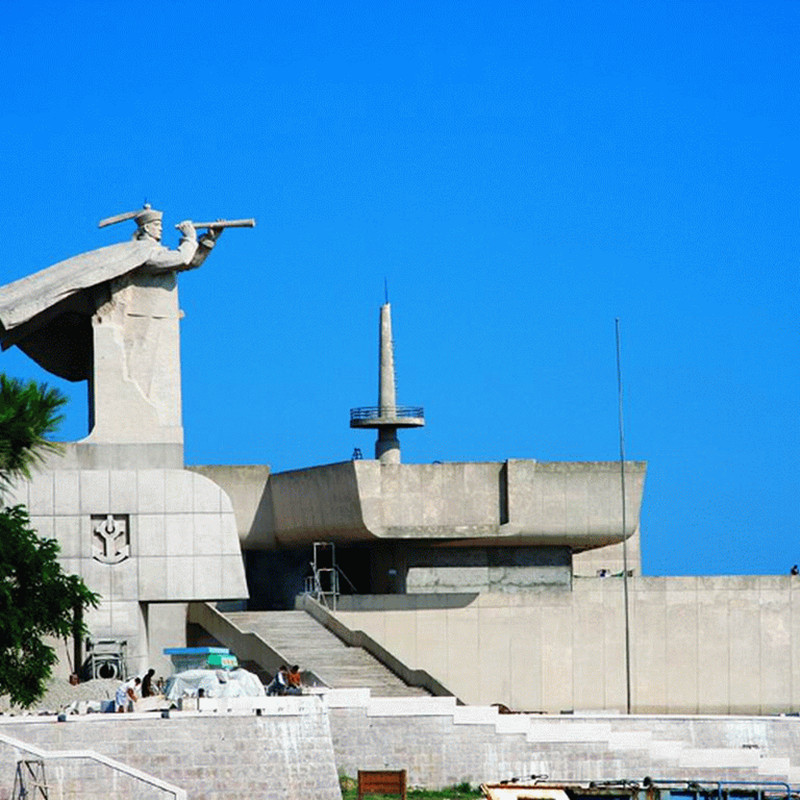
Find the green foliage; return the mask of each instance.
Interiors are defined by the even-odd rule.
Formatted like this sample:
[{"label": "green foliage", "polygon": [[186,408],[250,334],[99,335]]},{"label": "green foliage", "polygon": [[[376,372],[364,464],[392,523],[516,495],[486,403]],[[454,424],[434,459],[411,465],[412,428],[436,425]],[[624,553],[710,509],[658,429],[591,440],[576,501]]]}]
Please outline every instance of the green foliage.
[{"label": "green foliage", "polygon": [[[43,694],[46,682],[57,659],[55,651],[42,640],[45,636],[65,638],[71,635],[85,635],[85,628],[76,622],[76,611],[98,605],[99,598],[77,576],[64,573],[57,559],[59,547],[55,539],[41,539],[31,527],[27,510],[22,506],[0,509],[0,694],[7,694],[16,705],[29,706]],[[58,412],[67,399],[58,392],[33,382],[26,384],[0,374],[0,490],[7,487],[14,479],[30,476],[30,468],[43,458],[43,454],[59,447],[44,437],[54,432],[62,418]]]},{"label": "green foliage", "polygon": [[30,478],[30,468],[42,459],[47,452],[59,450],[59,445],[45,438],[56,430],[63,418],[59,411],[66,402],[66,397],[57,390],[48,388],[46,384],[37,384],[33,381],[25,383],[0,373],[0,490],[16,477]]},{"label": "green foliage", "polygon": [[57,561],[59,546],[55,539],[41,539],[30,527],[27,511],[22,505],[0,512],[0,640],[0,693],[9,695],[14,703],[24,706],[31,705],[44,691],[45,683],[56,660],[56,653],[41,640],[46,636],[66,638],[74,633],[74,609],[95,606],[98,600],[78,576],[65,574]]},{"label": "green foliage", "polygon": [[[473,800],[484,797],[478,788],[474,788],[466,781],[455,786],[441,790],[413,789],[408,789],[406,797],[410,800]],[[343,800],[358,800],[357,779],[340,774],[339,780]],[[392,800],[400,795],[380,795],[366,794],[364,800]]]}]

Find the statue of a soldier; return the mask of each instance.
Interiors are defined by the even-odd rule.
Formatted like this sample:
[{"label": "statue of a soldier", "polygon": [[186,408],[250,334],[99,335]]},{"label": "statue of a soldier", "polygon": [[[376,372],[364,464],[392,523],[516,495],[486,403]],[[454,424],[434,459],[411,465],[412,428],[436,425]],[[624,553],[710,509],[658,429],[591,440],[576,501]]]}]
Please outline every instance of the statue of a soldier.
[{"label": "statue of a soldier", "polygon": [[[90,380],[90,432],[86,443],[109,444],[182,444],[179,329],[179,312],[176,273],[201,266],[224,227],[253,226],[254,220],[220,221],[209,223],[182,222],[177,226],[182,235],[177,249],[170,249],[161,244],[163,213],[145,205],[142,209],[102,220],[100,227],[133,219],[138,226],[131,240],[78,255],[0,288],[0,338],[4,350],[15,344],[49,372],[72,381]],[[198,240],[196,227],[208,229]]]}]

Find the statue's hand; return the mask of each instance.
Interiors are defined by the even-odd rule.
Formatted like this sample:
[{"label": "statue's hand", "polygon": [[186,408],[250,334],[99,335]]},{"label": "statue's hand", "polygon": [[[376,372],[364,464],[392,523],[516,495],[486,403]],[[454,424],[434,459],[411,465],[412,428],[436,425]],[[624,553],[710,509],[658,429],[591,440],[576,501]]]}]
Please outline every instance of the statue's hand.
[{"label": "statue's hand", "polygon": [[193,224],[190,220],[185,220],[176,225],[177,229],[181,232],[184,237],[191,240],[196,240],[196,231]]},{"label": "statue's hand", "polygon": [[220,228],[215,228],[211,227],[201,236],[200,242],[202,245],[209,249],[213,248],[217,239],[222,235],[224,229]]}]

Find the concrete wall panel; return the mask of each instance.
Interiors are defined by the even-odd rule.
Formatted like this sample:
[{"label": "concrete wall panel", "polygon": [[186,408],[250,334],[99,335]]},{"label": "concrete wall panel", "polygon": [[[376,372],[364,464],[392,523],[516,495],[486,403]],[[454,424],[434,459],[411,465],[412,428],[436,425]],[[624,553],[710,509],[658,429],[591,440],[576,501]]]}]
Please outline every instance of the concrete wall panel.
[{"label": "concrete wall panel", "polygon": [[413,663],[416,659],[416,613],[412,612],[409,619],[405,611],[388,611],[384,614],[385,622],[385,628],[387,641],[391,642],[390,651],[405,664]]},{"label": "concrete wall panel", "polygon": [[[698,629],[697,614],[698,610],[696,584],[696,578],[680,579],[677,585],[666,581],[665,602],[666,636],[667,646],[663,668],[666,680],[666,707],[691,713],[699,707],[698,688]],[[652,670],[657,665],[650,665]]]},{"label": "concrete wall panel", "polygon": [[605,618],[603,596],[601,591],[586,592],[584,604],[573,606],[573,625],[572,638],[573,660],[573,700],[575,709],[595,708],[604,702],[603,679],[606,657],[604,636]]},{"label": "concrete wall panel", "polygon": [[[246,598],[247,594],[238,535],[231,503],[220,487],[202,475],[179,469],[57,469],[37,471],[30,482],[21,482],[30,501],[32,525],[42,537],[55,537],[61,545],[61,558],[65,567],[76,572],[101,599],[101,608],[87,614],[88,629],[95,638],[127,637],[131,665],[144,665],[146,658],[145,632],[138,604],[154,601],[214,600]],[[115,528],[105,526],[106,515],[112,515]],[[101,521],[105,525],[103,537],[97,530]]]},{"label": "concrete wall panel", "polygon": [[[448,651],[447,644],[448,631],[447,626],[447,614],[441,609],[420,609],[415,612],[417,637],[416,658],[414,664],[414,668],[420,668],[422,664],[436,664],[438,673],[449,677]],[[374,623],[371,614],[366,618],[361,619],[372,628]],[[367,628],[363,628],[364,632],[371,633]],[[380,639],[373,637],[381,644]]]},{"label": "concrete wall panel", "polygon": [[[528,636],[520,636],[520,632],[526,628],[533,633],[539,629],[538,619],[534,621],[514,617],[514,608],[501,608],[496,611],[498,626],[487,625],[478,617],[479,635],[477,660],[473,665],[473,680],[478,683],[477,702],[486,705],[498,702],[506,702],[501,698],[511,698],[517,692],[531,691],[534,698],[538,701],[541,676],[539,667],[540,655],[539,638],[532,633]],[[512,682],[514,668],[513,661],[521,657],[528,660],[529,664],[525,687],[515,687]],[[493,674],[493,680],[481,681],[479,676]],[[485,610],[478,605],[479,616],[483,616]],[[512,629],[512,622],[516,622],[516,627]],[[513,635],[506,634],[513,629]]]},{"label": "concrete wall panel", "polygon": [[779,712],[785,708],[786,698],[791,697],[792,676],[791,653],[791,615],[789,611],[787,594],[774,586],[773,582],[768,578],[761,579],[760,616],[759,626],[761,639],[759,651],[760,657],[760,698],[762,713],[772,713]]},{"label": "concrete wall panel", "polygon": [[791,663],[791,686],[789,697],[792,708],[800,708],[800,577],[795,577],[791,582],[789,596],[789,620],[791,639],[790,659]]},{"label": "concrete wall panel", "polygon": [[747,708],[760,713],[760,684],[759,671],[761,660],[760,610],[758,606],[758,593],[745,589],[732,592],[729,600],[728,629],[731,652],[730,667],[730,692],[729,709],[731,713],[748,713]]},{"label": "concrete wall panel", "polygon": [[79,479],[80,475],[77,471],[65,471],[54,473],[54,514],[59,515],[75,515],[79,513],[80,505],[80,483]]},{"label": "concrete wall panel", "polygon": [[573,679],[573,647],[561,648],[560,643],[571,640],[572,626],[572,608],[567,597],[567,602],[558,602],[561,598],[549,598],[556,601],[542,608],[541,621],[542,699],[546,708],[565,710],[574,708]]},{"label": "concrete wall panel", "polygon": [[[138,493],[138,478],[136,470],[109,471],[109,507],[115,509],[115,513],[132,514],[137,513]],[[67,472],[55,473],[57,482],[61,475],[70,474]]]},{"label": "concrete wall panel", "polygon": [[715,581],[705,578],[699,578],[697,595],[698,609],[698,652],[697,665],[699,689],[698,707],[704,709],[708,713],[726,713],[730,705],[730,661],[733,656],[727,634],[728,624],[729,590]]},{"label": "concrete wall panel", "polygon": [[464,609],[451,609],[446,612],[447,624],[447,637],[446,641],[447,661],[447,671],[449,679],[454,683],[465,684],[475,680],[476,668],[479,658],[480,642],[479,609],[475,607],[468,607]]},{"label": "concrete wall panel", "polygon": [[[558,712],[565,709],[624,710],[626,700],[623,596],[620,578],[577,580],[573,591],[542,590],[517,594],[486,594],[458,603],[441,595],[442,607],[416,608],[419,598],[393,598],[397,609],[391,615],[392,641],[402,641],[403,652],[415,651],[411,666],[424,669],[468,703],[500,702],[518,710]],[[798,697],[797,643],[799,636],[800,579],[789,576],[763,579],[756,577],[684,578],[630,578],[631,610],[632,701],[635,712],[674,713],[775,713],[800,711]],[[345,602],[336,614],[347,626],[361,629],[387,647],[384,611],[348,611]],[[471,662],[468,670],[454,664],[458,656]],[[368,608],[369,597],[358,600],[359,608]]]}]

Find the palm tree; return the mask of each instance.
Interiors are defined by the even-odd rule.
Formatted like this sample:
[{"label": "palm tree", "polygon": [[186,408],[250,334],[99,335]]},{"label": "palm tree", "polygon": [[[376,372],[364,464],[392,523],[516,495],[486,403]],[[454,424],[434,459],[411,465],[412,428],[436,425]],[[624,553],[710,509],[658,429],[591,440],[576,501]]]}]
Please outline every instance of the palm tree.
[{"label": "palm tree", "polygon": [[[55,539],[40,538],[32,527],[28,513],[22,504],[7,509],[0,501],[0,694],[7,694],[15,704],[30,706],[43,694],[53,666],[58,660],[54,648],[45,642],[47,637],[83,637],[88,632],[82,621],[82,610],[98,606],[99,597],[88,589],[80,577],[65,573],[58,561],[59,545]],[[46,453],[60,450],[60,445],[45,438],[55,431],[63,416],[59,411],[67,400],[59,391],[31,381],[27,383],[0,374],[0,494],[15,480],[29,477],[32,467],[43,461]]]},{"label": "palm tree", "polygon": [[59,412],[68,399],[57,390],[32,381],[25,383],[0,373],[0,491],[8,486],[14,478],[30,478],[31,467],[43,461],[48,452],[59,452],[60,445],[45,438],[55,432],[64,416]]}]

